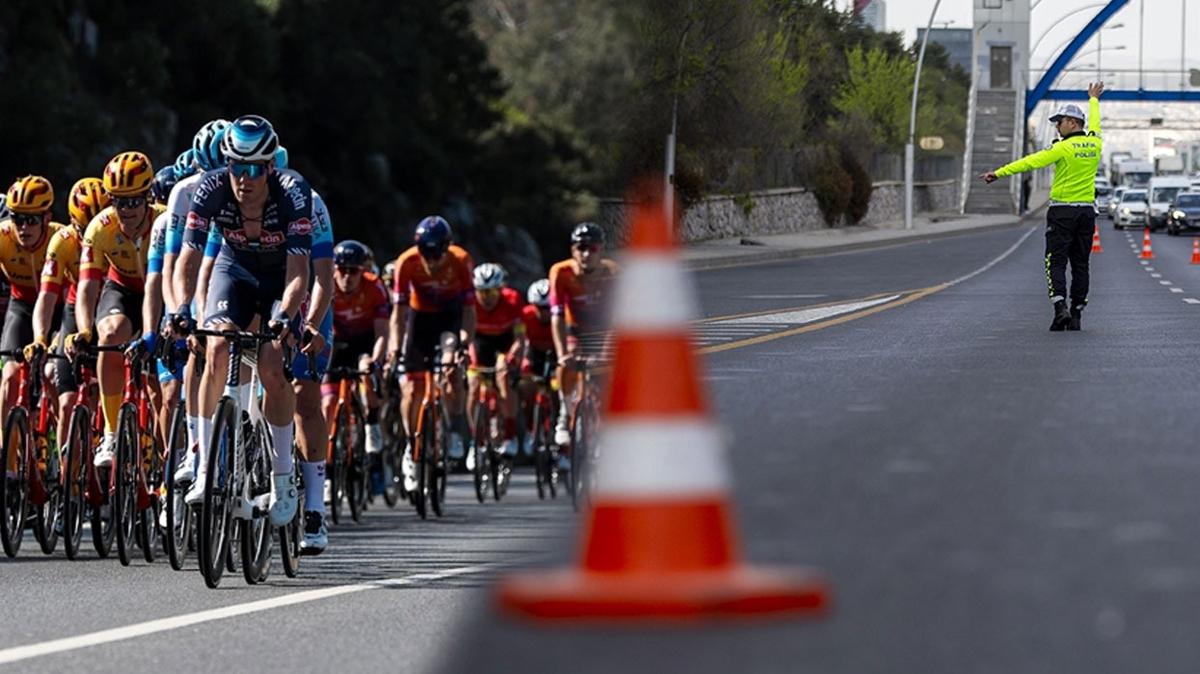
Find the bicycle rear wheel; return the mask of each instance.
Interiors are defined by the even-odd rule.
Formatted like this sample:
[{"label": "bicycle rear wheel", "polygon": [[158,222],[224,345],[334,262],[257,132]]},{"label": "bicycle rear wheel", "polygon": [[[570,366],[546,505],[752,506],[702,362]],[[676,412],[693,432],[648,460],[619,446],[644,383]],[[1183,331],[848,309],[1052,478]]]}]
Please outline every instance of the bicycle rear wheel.
[{"label": "bicycle rear wheel", "polygon": [[44,554],[49,555],[56,549],[61,530],[62,502],[62,493],[58,471],[61,467],[58,455],[57,439],[55,435],[57,420],[51,416],[47,421],[48,432],[45,441],[45,456],[39,456],[33,468],[37,473],[45,493],[45,500],[40,506],[36,506],[35,536]]},{"label": "bicycle rear wheel", "polygon": [[[0,465],[5,469],[5,477],[0,482],[0,502],[3,508],[3,517],[0,523],[0,541],[7,557],[15,557],[19,551],[22,541],[27,513],[29,482],[29,440],[27,411],[21,407],[15,407],[10,410],[5,423],[5,435],[0,456]],[[7,476],[8,467],[15,464],[15,477],[11,478]]]},{"label": "bicycle rear wheel", "polygon": [[[269,572],[272,540],[272,532],[267,513],[240,522],[240,550],[243,575],[247,583],[251,585],[265,581]],[[273,473],[271,443],[271,438],[265,422],[259,422],[250,435],[245,446],[246,470],[242,497],[252,502],[258,502],[262,496],[270,494]]]},{"label": "bicycle rear wheel", "polygon": [[142,549],[143,558],[148,564],[156,561],[158,549],[163,545],[161,538],[163,533],[159,526],[159,515],[163,505],[161,501],[163,474],[162,454],[156,440],[157,433],[152,421],[149,429],[139,429],[139,439],[141,443],[140,460],[137,467],[140,473],[139,479],[137,523],[139,544]]},{"label": "bicycle rear wheel", "polygon": [[577,405],[571,427],[570,481],[573,508],[577,511],[582,508],[587,497],[589,473],[592,468],[589,464],[592,415],[589,410],[591,403],[590,399],[585,396]]},{"label": "bicycle rear wheel", "polygon": [[422,472],[426,473],[426,481],[430,507],[437,517],[441,517],[443,513],[443,505],[445,494],[445,477],[446,473],[444,461],[445,451],[445,443],[448,431],[445,426],[443,414],[433,413],[433,422],[426,432],[428,441],[423,451]]},{"label": "bicycle rear wheel", "polygon": [[193,459],[187,436],[185,405],[181,401],[172,413],[170,432],[168,438],[166,474],[164,478],[166,486],[165,503],[167,530],[163,532],[169,563],[174,570],[182,570],[188,552],[188,543],[192,526],[192,510],[182,501],[190,482],[177,483],[173,477],[182,464]]},{"label": "bicycle rear wheel", "polygon": [[418,426],[420,430],[416,438],[417,445],[414,459],[417,475],[417,488],[413,498],[413,502],[419,516],[425,520],[427,516],[427,504],[430,488],[429,472],[427,468],[427,456],[431,454],[436,420],[431,405],[423,404],[421,410]]},{"label": "bicycle rear wheel", "polygon": [[116,452],[113,467],[116,472],[114,483],[113,513],[116,524],[116,539],[118,555],[122,566],[130,566],[132,559],[131,553],[135,544],[137,509],[137,480],[139,457],[138,435],[136,421],[136,408],[132,403],[126,402],[120,407],[117,427]]},{"label": "bicycle rear wheel", "polygon": [[223,397],[219,402],[214,418],[213,433],[210,444],[199,540],[200,569],[209,588],[218,588],[230,556],[230,542],[233,532],[233,522],[232,513],[235,497],[239,493],[241,468],[237,465],[236,446],[240,423],[234,401],[228,397]]},{"label": "bicycle rear wheel", "polygon": [[368,474],[365,449],[365,418],[356,398],[348,404],[350,423],[346,430],[347,431],[346,493],[352,520],[357,523],[361,521],[361,516],[366,504],[368,493]]},{"label": "bicycle rear wheel", "polygon": [[532,416],[532,423],[529,431],[532,435],[533,457],[534,462],[537,494],[540,500],[544,500],[550,489],[549,455],[548,448],[543,443],[544,437],[541,431],[541,426],[545,418],[544,407],[540,398],[533,405]]},{"label": "bicycle rear wheel", "polygon": [[85,406],[77,404],[72,411],[67,430],[67,443],[63,453],[64,467],[60,477],[62,486],[61,490],[63,501],[63,536],[64,550],[68,559],[73,560],[77,558],[82,541],[82,534],[86,509],[87,467],[84,462],[90,437],[90,414]]},{"label": "bicycle rear wheel", "polygon": [[380,424],[384,434],[384,449],[381,459],[384,472],[384,501],[389,508],[394,508],[403,496],[403,487],[402,470],[400,464],[405,434],[398,410],[394,410],[394,405],[389,402],[382,406],[380,412],[381,417]]},{"label": "bicycle rear wheel", "polygon": [[300,545],[304,535],[305,493],[302,472],[297,461],[294,470],[294,474],[298,491],[298,505],[296,513],[292,520],[286,525],[278,529],[278,534],[282,564],[285,574],[289,578],[297,578],[302,553]]}]

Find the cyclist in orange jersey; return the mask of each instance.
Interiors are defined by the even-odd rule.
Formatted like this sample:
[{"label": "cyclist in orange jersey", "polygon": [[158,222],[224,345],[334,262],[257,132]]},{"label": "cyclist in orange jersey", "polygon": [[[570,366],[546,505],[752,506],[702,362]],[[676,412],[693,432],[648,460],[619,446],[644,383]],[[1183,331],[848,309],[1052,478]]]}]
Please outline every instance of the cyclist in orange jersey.
[{"label": "cyclist in orange jersey", "polygon": [[[77,329],[75,310],[84,230],[91,220],[111,203],[100,178],[84,178],[75,183],[67,198],[71,226],[62,227],[51,236],[41,272],[41,284],[33,314],[34,345],[27,349],[28,355],[46,347],[54,330],[53,313],[65,298],[59,335],[73,334]],[[71,411],[75,404],[78,388],[73,369],[68,361],[53,360],[55,387],[59,396],[58,437],[65,439]],[[61,339],[55,345],[56,354],[63,354]]]},{"label": "cyclist in orange jersey", "polygon": [[[11,213],[10,218],[0,223],[0,275],[11,285],[12,295],[5,317],[4,329],[0,341],[0,350],[20,351],[33,341],[33,312],[38,290],[38,274],[43,265],[50,238],[62,225],[52,221],[51,209],[54,201],[53,188],[49,180],[40,176],[29,175],[15,181],[7,192],[7,206]],[[12,358],[5,360],[0,387],[0,419],[5,419],[16,395],[15,378],[19,370],[18,360]],[[11,452],[7,473],[15,469],[16,454]]]},{"label": "cyclist in orange jersey", "polygon": [[[402,386],[401,411],[409,438],[402,465],[406,489],[416,490],[415,465],[412,458],[412,444],[421,401],[425,394],[424,373],[430,370],[434,353],[443,332],[455,333],[463,346],[474,340],[476,318],[471,256],[464,249],[451,244],[452,234],[449,224],[440,216],[429,216],[417,226],[415,244],[397,259],[393,287],[393,307],[390,321],[388,358],[391,363],[402,362],[406,372]],[[448,449],[452,458],[462,458],[464,454],[463,438],[466,424],[463,412],[465,397],[454,354],[442,354],[450,385],[446,401],[453,420]]]},{"label": "cyclist in orange jersey", "polygon": [[549,274],[551,322],[552,335],[559,360],[558,379],[561,395],[561,409],[555,433],[555,444],[566,445],[570,441],[567,407],[579,379],[579,370],[574,366],[580,354],[579,335],[603,328],[604,299],[610,284],[618,269],[616,263],[603,257],[605,238],[603,230],[597,224],[586,222],[578,225],[571,234],[572,257],[552,266]]}]

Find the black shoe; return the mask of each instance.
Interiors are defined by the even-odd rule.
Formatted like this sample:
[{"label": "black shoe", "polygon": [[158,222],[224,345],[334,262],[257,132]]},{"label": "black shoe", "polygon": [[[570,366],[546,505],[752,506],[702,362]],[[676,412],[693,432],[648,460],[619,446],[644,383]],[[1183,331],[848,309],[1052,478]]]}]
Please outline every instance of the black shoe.
[{"label": "black shoe", "polygon": [[1066,328],[1069,331],[1081,331],[1081,321],[1082,307],[1072,307],[1070,311],[1070,319]]},{"label": "black shoe", "polygon": [[1059,300],[1054,305],[1055,315],[1050,327],[1050,331],[1063,331],[1071,320],[1071,315],[1068,309],[1065,301]]}]

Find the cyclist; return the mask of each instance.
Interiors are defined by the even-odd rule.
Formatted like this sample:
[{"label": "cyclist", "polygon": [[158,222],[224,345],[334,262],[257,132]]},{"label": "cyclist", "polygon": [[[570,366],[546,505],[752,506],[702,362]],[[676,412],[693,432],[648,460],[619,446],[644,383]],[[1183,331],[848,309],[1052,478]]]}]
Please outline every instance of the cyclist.
[{"label": "cyclist", "polygon": [[[412,457],[413,436],[425,389],[424,373],[430,369],[433,355],[443,332],[454,333],[463,345],[473,342],[476,322],[475,297],[472,275],[473,263],[467,251],[451,243],[452,233],[449,224],[439,216],[428,216],[419,223],[414,238],[415,244],[397,258],[393,287],[393,304],[389,332],[389,361],[403,364],[406,373],[402,385],[401,412],[409,438],[402,464],[406,490],[416,490],[415,464]],[[450,384],[446,402],[458,430],[450,432],[449,452],[452,457],[462,458],[463,400],[462,383],[457,374],[456,353],[441,355]]]},{"label": "cyclist", "polygon": [[[51,211],[55,199],[51,182],[42,176],[28,175],[15,181],[8,190],[6,203],[11,218],[0,223],[0,273],[11,286],[11,299],[5,314],[4,328],[0,340],[0,349],[8,351],[22,350],[34,341],[33,314],[38,293],[39,273],[43,266],[50,238],[63,226],[53,221]],[[5,359],[0,385],[0,419],[7,419],[8,410],[15,395],[15,379],[19,369],[18,359]],[[8,472],[15,468],[16,454],[12,452]]]},{"label": "cyclist", "polygon": [[[185,225],[191,203],[204,172],[222,167],[226,164],[220,147],[230,122],[223,119],[215,119],[203,125],[194,135],[191,147],[175,161],[179,180],[168,198],[168,219],[162,265],[163,296],[167,311],[173,315],[178,311],[175,264],[183,245]],[[185,397],[189,446],[198,447],[200,365],[196,355],[192,355],[184,369],[184,383],[187,393]],[[185,461],[176,477],[177,482],[192,479],[192,467]],[[197,307],[191,306],[188,310],[198,317]]]},{"label": "cyclist", "polygon": [[[551,326],[550,303],[549,299],[550,287],[548,279],[540,279],[529,286],[527,293],[527,303],[522,311],[522,321],[524,325],[526,338],[526,348],[522,366],[521,397],[523,401],[531,402],[536,389],[535,383],[529,378],[534,376],[551,379],[550,370],[557,364],[557,360]],[[523,451],[527,456],[532,454],[533,433],[528,433]],[[531,410],[533,404],[525,404],[522,409]]]},{"label": "cyclist", "polygon": [[571,235],[571,258],[552,265],[549,275],[550,293],[551,327],[554,344],[559,360],[558,380],[561,404],[555,435],[556,444],[565,445],[570,443],[567,406],[579,379],[579,372],[574,363],[580,355],[579,335],[597,330],[601,327],[603,298],[608,286],[618,269],[616,263],[603,257],[605,238],[603,230],[595,223],[585,222],[576,226]]},{"label": "cyclist", "polygon": [[[494,367],[496,387],[504,420],[502,454],[510,457],[516,455],[516,399],[511,390],[508,376],[511,364],[519,363],[525,345],[525,326],[522,320],[523,299],[519,293],[507,285],[507,275],[502,266],[492,263],[484,263],[474,268],[473,281],[476,297],[476,325],[475,338],[470,344],[470,367],[468,371],[468,419],[475,419],[479,382],[475,367]],[[468,469],[474,469],[474,446],[467,457]],[[472,429],[478,435],[479,429]]]},{"label": "cyclist", "polygon": [[[151,185],[151,200],[165,209],[155,218],[151,230],[146,269],[144,299],[142,310],[142,340],[148,352],[153,352],[163,327],[165,301],[162,271],[166,237],[170,214],[165,208],[180,176],[177,164],[160,169]],[[172,350],[158,359],[157,372],[158,391],[153,387],[149,388],[150,400],[158,414],[157,428],[164,448],[169,440],[171,416],[179,400],[185,358],[178,355],[186,348],[184,340],[176,340]],[[183,461],[177,470],[177,479],[190,479],[192,470],[191,461]],[[191,167],[185,167],[185,177],[191,173]],[[161,514],[165,521],[165,508]]]},{"label": "cyclist", "polygon": [[[291,365],[296,406],[294,417],[297,447],[301,456],[300,467],[304,483],[306,509],[304,513],[305,533],[300,546],[305,555],[318,555],[328,547],[328,536],[324,518],[323,488],[326,481],[326,447],[328,440],[326,423],[322,413],[320,381],[328,366],[333,344],[333,315],[328,310],[334,290],[333,273],[333,257],[334,241],[330,216],[321,194],[311,189],[313,221],[309,296],[303,305],[304,318],[302,344]],[[196,301],[197,306],[204,306],[204,293],[223,242],[220,232],[214,228],[209,234],[199,274]],[[281,147],[276,151],[275,166],[279,172],[302,181],[300,174],[287,168],[288,153]],[[249,402],[248,366],[243,374],[243,401]]]},{"label": "cyclist", "polygon": [[[33,320],[34,346],[26,348],[26,355],[33,358],[39,350],[45,349],[53,332],[54,312],[64,298],[62,287],[66,286],[65,305],[62,314],[60,334],[64,336],[75,332],[77,328],[75,313],[83,238],[87,226],[95,216],[109,206],[111,199],[104,190],[101,178],[85,178],[76,182],[68,196],[68,208],[71,227],[62,227],[51,236],[41,272],[41,285],[34,309]],[[55,385],[58,395],[58,438],[65,440],[70,416],[76,402],[78,389],[73,367],[65,360],[54,360]],[[56,353],[62,354],[61,339],[56,345]]]},{"label": "cyclist", "polygon": [[[206,296],[205,324],[215,330],[249,330],[266,321],[266,330],[284,340],[295,330],[307,291],[313,225],[311,190],[304,180],[275,170],[274,164],[279,138],[270,123],[262,117],[251,115],[236,119],[225,133],[222,148],[228,168],[205,174],[193,198],[187,221],[183,250],[175,270],[177,313],[171,323],[184,331],[191,328],[190,304],[196,291],[197,274],[211,228],[219,230],[223,239]],[[272,526],[282,526],[294,517],[297,501],[292,454],[295,393],[283,375],[283,344],[278,341],[263,345],[258,356],[258,370],[264,393],[263,409],[275,450],[270,518]],[[224,339],[206,340],[207,367],[202,376],[200,403],[200,454],[195,485],[202,484],[213,415],[222,390],[230,356]],[[184,499],[190,504],[203,501],[203,489],[192,488]]]},{"label": "cyclist", "polygon": [[[104,189],[112,198],[112,203],[92,220],[85,231],[80,261],[80,278],[76,309],[77,331],[65,339],[66,352],[72,356],[81,347],[92,343],[94,339],[102,345],[123,344],[141,332],[144,285],[151,226],[163,208],[150,203],[150,187],[155,175],[150,159],[142,152],[128,151],[116,155],[106,166],[103,176]],[[97,357],[97,374],[105,429],[102,444],[93,458],[97,467],[112,465],[116,424],[124,388],[123,355],[113,352],[102,352]]]},{"label": "cyclist", "polygon": [[[336,293],[333,300],[334,340],[338,347],[334,350],[332,364],[334,368],[353,368],[361,370],[373,370],[376,364],[383,362],[387,340],[390,305],[388,295],[378,280],[370,281],[366,278],[366,266],[370,261],[370,253],[366,246],[355,240],[347,240],[338,244],[334,251]],[[360,378],[365,397],[366,423],[366,450],[372,465],[372,489],[382,494],[383,482],[381,459],[383,443],[379,420],[380,399],[369,375]],[[327,373],[322,386],[322,407],[327,422],[333,424],[332,410],[336,400],[339,379]]]}]

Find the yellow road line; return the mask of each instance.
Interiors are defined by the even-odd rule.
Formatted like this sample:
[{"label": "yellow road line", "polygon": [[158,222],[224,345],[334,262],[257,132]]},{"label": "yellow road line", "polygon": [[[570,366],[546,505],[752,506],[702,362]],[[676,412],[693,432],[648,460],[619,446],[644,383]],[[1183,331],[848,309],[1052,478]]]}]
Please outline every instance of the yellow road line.
[{"label": "yellow road line", "polygon": [[914,291],[910,294],[894,301],[787,330],[697,349],[697,353],[706,355],[760,344],[788,337],[806,333],[842,324],[916,301],[947,288],[950,284],[941,284]]}]

